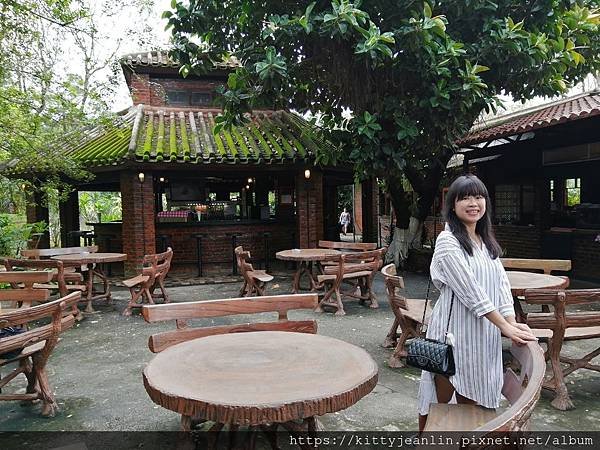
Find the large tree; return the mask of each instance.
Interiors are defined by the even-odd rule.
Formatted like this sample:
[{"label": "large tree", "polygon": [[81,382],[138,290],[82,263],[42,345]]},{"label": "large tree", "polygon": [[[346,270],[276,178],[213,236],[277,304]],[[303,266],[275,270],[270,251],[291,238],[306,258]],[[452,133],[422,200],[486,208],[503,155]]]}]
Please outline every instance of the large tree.
[{"label": "large tree", "polygon": [[[176,46],[173,54],[183,63],[182,74],[205,69],[205,64],[231,56],[237,57],[243,66],[230,77],[224,92],[224,112],[217,127],[242,122],[244,113],[262,104],[316,113],[338,147],[337,152],[319,155],[319,162],[352,161],[359,177],[376,176],[385,179],[397,215],[398,233],[406,243],[419,232],[421,223],[429,213],[447,164],[454,151],[456,139],[466,133],[480,114],[494,108],[497,94],[507,93],[519,100],[562,93],[599,66],[600,33],[597,0],[440,0],[436,1],[344,0],[301,1],[191,0],[184,2],[173,0],[170,10],[163,14],[172,30]],[[409,222],[408,204],[402,182],[404,176],[419,196]]]}]

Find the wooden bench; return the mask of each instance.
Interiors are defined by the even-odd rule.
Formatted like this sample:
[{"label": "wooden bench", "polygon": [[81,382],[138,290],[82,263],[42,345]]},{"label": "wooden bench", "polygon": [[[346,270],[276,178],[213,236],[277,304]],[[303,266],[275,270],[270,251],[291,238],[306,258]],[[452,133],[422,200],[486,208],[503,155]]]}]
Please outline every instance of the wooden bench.
[{"label": "wooden bench", "polygon": [[[44,304],[5,312],[0,310],[0,328],[9,327],[21,327],[26,328],[29,323],[50,317],[52,322],[29,329],[22,333],[0,339],[0,368],[6,365],[16,363],[17,367],[12,372],[0,379],[0,389],[21,374],[25,375],[28,382],[24,393],[13,393],[0,394],[0,400],[42,401],[41,413],[45,416],[53,416],[58,408],[55,398],[49,383],[46,368],[47,362],[58,341],[60,333],[73,326],[75,320],[71,312],[81,297],[81,292],[73,292],[67,296]],[[3,358],[8,352],[13,353],[20,350],[19,354]]]},{"label": "wooden bench", "polygon": [[[317,276],[318,283],[322,286],[329,286],[315,311],[323,313],[323,307],[332,307],[336,309],[335,315],[345,315],[342,299],[342,295],[358,298],[362,304],[366,300],[370,301],[370,308],[378,308],[378,302],[372,288],[374,274],[383,266],[383,258],[386,248],[377,250],[363,252],[343,253],[325,257],[325,263],[333,263],[324,267],[324,273]],[[342,282],[355,281],[357,285],[351,285],[351,290],[341,291]],[[332,300],[334,293],[337,300]],[[356,293],[359,288],[361,293]]]},{"label": "wooden bench", "polygon": [[[141,314],[148,323],[175,320],[177,328],[172,331],[162,332],[149,336],[148,347],[154,353],[158,353],[174,345],[194,339],[221,334],[264,331],[284,331],[317,334],[317,324],[315,320],[294,321],[288,319],[287,315],[290,310],[307,309],[313,309],[317,306],[318,300],[317,294],[305,294],[269,296],[249,298],[237,298],[179,303],[164,305],[143,305]],[[192,328],[188,326],[188,320],[251,314],[277,312],[277,321],[222,325],[199,328]],[[189,430],[204,420],[183,414],[181,420],[183,430]],[[214,430],[218,431],[222,428],[223,424],[216,424]]]},{"label": "wooden bench", "polygon": [[[395,266],[392,262],[381,269],[384,279],[389,303],[395,317],[394,321],[385,339],[383,346],[387,348],[395,347],[393,352],[388,361],[388,365],[394,368],[405,367],[400,358],[405,358],[407,354],[405,348],[406,341],[412,338],[419,337],[421,333],[421,329],[423,322],[423,314],[425,306],[425,299],[408,299],[400,294],[400,290],[405,288],[404,282],[402,277],[397,275]],[[428,323],[432,309],[429,303],[425,317],[425,324]],[[397,334],[400,327],[400,335]]]},{"label": "wooden bench", "polygon": [[[132,308],[142,306],[138,301],[141,298],[143,304],[144,298],[149,304],[154,304],[154,298],[163,298],[165,303],[169,303],[170,300],[165,288],[164,281],[170,269],[173,253],[170,247],[164,252],[156,254],[144,255],[142,273],[135,277],[123,281],[123,285],[130,290],[131,297],[125,309],[122,314],[130,317]],[[154,294],[155,289],[160,289],[160,294]]]},{"label": "wooden bench", "polygon": [[[532,313],[527,314],[527,323],[537,337],[547,343],[547,350],[546,354],[550,361],[552,370],[552,378],[544,383],[544,388],[555,392],[555,396],[551,405],[560,410],[567,410],[575,408],[569,397],[564,377],[577,370],[583,368],[600,372],[600,365],[592,364],[591,360],[600,354],[600,342],[596,342],[596,349],[579,358],[560,356],[564,341],[596,339],[600,337],[600,289],[581,289],[579,290],[556,291],[542,290],[525,290],[525,301],[529,304],[543,305],[552,308],[550,312]],[[582,311],[568,311],[567,308],[573,305],[591,305],[593,309]],[[562,363],[569,367],[563,369]]]},{"label": "wooden bench", "polygon": [[505,269],[524,270],[539,270],[546,274],[550,274],[554,271],[571,271],[571,260],[541,259],[506,258],[501,258],[501,261]]},{"label": "wooden bench", "polygon": [[91,253],[98,253],[98,246],[94,246],[74,247],[52,248],[46,249],[32,249],[22,250],[21,254],[23,258],[40,260],[38,259],[48,259],[54,256],[68,255],[72,254]]},{"label": "wooden bench", "polygon": [[485,433],[522,431],[528,431],[530,416],[539,398],[545,371],[545,362],[542,350],[536,342],[529,342],[525,345],[519,346],[514,343],[510,349],[513,359],[511,366],[518,364],[519,370],[513,367],[509,367],[505,369],[502,393],[510,405],[506,410],[499,412],[474,405],[458,404],[441,404],[435,403],[431,405],[425,428],[425,431],[437,432],[442,431],[471,431]]},{"label": "wooden bench", "polygon": [[13,308],[27,308],[32,306],[37,302],[41,303],[49,301],[50,295],[50,291],[46,289],[35,288],[36,285],[49,283],[53,275],[50,271],[5,271],[0,273],[0,283],[10,283],[11,289],[0,289],[0,302],[10,302]]},{"label": "wooden bench", "polygon": [[[296,321],[289,320],[287,315],[290,310],[305,309],[313,309],[317,306],[318,298],[316,293],[310,294],[300,294],[224,299],[179,303],[164,305],[142,305],[142,315],[148,323],[171,320],[175,320],[177,329],[152,335],[149,339],[148,344],[150,350],[156,354],[173,345],[193,339],[219,334],[258,331],[290,331],[316,334],[317,330],[316,320]],[[278,317],[277,321],[213,326],[201,328],[192,328],[188,326],[187,320],[247,314],[267,313],[265,312],[277,312]]]},{"label": "wooden bench", "polygon": [[240,289],[239,294],[241,296],[251,296],[256,295],[260,296],[264,295],[267,283],[273,280],[273,276],[268,274],[263,270],[255,270],[252,265],[250,252],[244,251],[242,246],[238,246],[234,250],[236,257],[238,271],[243,277],[244,283]]},{"label": "wooden bench", "polygon": [[[36,260],[5,258],[4,265],[7,271],[36,271],[49,272],[53,275],[48,282],[36,283],[33,286],[34,289],[47,289],[51,291],[57,291],[59,296],[64,297],[71,291],[78,291],[85,292],[86,288],[81,274],[76,272],[66,272],[62,261],[50,260]],[[73,309],[73,313],[77,320],[83,320],[83,315],[75,305]]]}]

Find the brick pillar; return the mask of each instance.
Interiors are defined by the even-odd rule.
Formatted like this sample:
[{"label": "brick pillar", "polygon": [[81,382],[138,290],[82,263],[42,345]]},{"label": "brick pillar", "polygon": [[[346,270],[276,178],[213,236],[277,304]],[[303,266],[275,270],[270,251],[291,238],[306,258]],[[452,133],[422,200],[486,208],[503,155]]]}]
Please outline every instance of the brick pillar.
[{"label": "brick pillar", "polygon": [[67,234],[68,232],[80,229],[79,218],[79,207],[78,190],[69,194],[67,200],[59,205],[60,224],[61,242],[61,247],[67,247],[69,244],[69,240]]},{"label": "brick pillar", "polygon": [[300,248],[316,248],[319,240],[323,239],[324,230],[323,221],[323,177],[321,172],[312,167],[310,179],[305,178],[303,168],[296,176],[296,189],[298,228],[298,242]]},{"label": "brick pillar", "polygon": [[122,200],[122,228],[123,252],[129,256],[125,264],[125,275],[130,276],[139,273],[144,255],[155,253],[155,222],[153,176],[151,172],[144,172],[145,178],[143,183],[139,182],[138,172],[130,171],[121,172],[120,185]]},{"label": "brick pillar", "polygon": [[351,212],[353,220],[352,226],[355,234],[363,234],[363,205],[362,184],[354,183],[354,191],[353,206],[354,210]]},{"label": "brick pillar", "polygon": [[[36,190],[33,194],[27,195],[27,202],[26,213],[27,223],[33,223],[43,221],[47,226],[49,223],[49,213],[48,208],[42,205],[42,194]],[[50,248],[50,239],[49,230],[46,230],[40,239],[37,246],[39,248]]]},{"label": "brick pillar", "polygon": [[378,202],[379,192],[376,179],[372,178],[362,183],[361,195],[362,205],[362,242],[377,242],[378,234],[378,218],[379,214],[378,207]]}]

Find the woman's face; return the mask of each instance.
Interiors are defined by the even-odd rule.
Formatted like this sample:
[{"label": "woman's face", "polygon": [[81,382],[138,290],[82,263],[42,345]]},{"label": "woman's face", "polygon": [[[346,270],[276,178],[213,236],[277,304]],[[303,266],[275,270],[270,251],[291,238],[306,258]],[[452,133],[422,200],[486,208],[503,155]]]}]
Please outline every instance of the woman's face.
[{"label": "woman's face", "polygon": [[486,201],[484,196],[480,195],[473,196],[472,194],[461,198],[457,198],[455,202],[455,212],[458,218],[466,225],[472,225],[477,223],[484,215],[486,211]]}]

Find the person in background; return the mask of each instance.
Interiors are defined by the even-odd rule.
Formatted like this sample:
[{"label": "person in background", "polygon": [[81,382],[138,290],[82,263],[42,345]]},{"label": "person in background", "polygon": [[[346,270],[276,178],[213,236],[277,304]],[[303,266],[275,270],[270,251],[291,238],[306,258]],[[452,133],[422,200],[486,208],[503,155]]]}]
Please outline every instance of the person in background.
[{"label": "person in background", "polygon": [[345,236],[347,233],[348,226],[350,223],[350,213],[346,210],[348,209],[344,208],[342,213],[341,213],[339,218],[339,222],[342,227],[342,231]]},{"label": "person in background", "polygon": [[453,346],[456,374],[449,377],[422,371],[418,397],[419,421],[419,431],[423,432],[431,403],[449,403],[455,394],[456,403],[475,404],[492,410],[499,406],[503,381],[501,334],[520,345],[537,340],[527,325],[516,323],[510,284],[500,259],[501,248],[494,236],[490,217],[491,205],[488,192],[483,182],[473,175],[469,174],[458,177],[451,185],[448,191],[444,211],[446,226],[437,238],[430,269],[432,281],[441,292],[433,310],[426,337],[444,342],[447,328],[449,340]]}]

